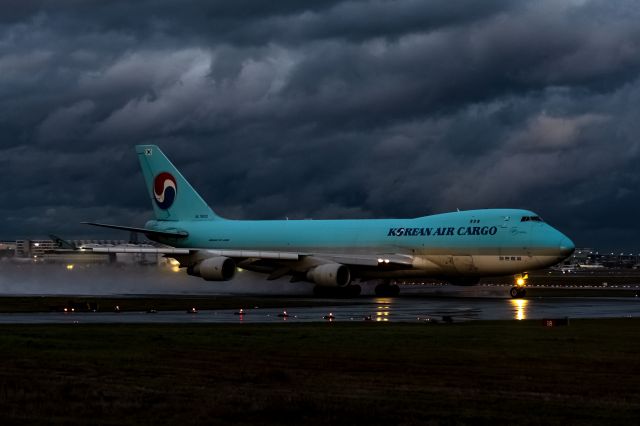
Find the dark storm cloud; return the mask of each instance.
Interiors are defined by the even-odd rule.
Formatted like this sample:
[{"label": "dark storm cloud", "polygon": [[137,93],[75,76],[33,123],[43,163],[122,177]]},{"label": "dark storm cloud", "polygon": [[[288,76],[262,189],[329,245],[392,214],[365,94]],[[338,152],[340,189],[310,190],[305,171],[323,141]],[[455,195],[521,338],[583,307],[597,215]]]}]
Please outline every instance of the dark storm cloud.
[{"label": "dark storm cloud", "polygon": [[510,2],[503,0],[486,0],[482,2],[471,0],[458,0],[453,6],[449,0],[432,0],[428,2],[416,0],[389,1],[385,0],[363,1],[285,1],[263,2],[247,0],[229,1],[191,1],[181,2],[169,0],[90,2],[79,0],[64,0],[53,2],[36,2],[10,1],[9,13],[0,18],[0,22],[10,23],[21,22],[31,19],[42,19],[62,33],[75,34],[79,31],[120,32],[131,34],[141,38],[163,34],[188,38],[235,44],[262,45],[272,42],[300,43],[315,39],[336,38],[358,40],[381,36],[386,37],[465,23],[510,8]]},{"label": "dark storm cloud", "polygon": [[299,218],[413,216],[460,208],[523,207],[536,210],[584,245],[637,247],[639,127],[640,99],[640,9],[634,1],[400,1],[234,2],[190,1],[93,2],[88,1],[7,1],[0,22],[0,162],[5,191],[0,194],[0,209],[5,220],[0,229],[3,238],[42,234],[50,230],[78,236],[92,233],[76,224],[85,219],[142,225],[150,209],[132,149],[134,143],[158,143],[219,213],[238,218]]}]

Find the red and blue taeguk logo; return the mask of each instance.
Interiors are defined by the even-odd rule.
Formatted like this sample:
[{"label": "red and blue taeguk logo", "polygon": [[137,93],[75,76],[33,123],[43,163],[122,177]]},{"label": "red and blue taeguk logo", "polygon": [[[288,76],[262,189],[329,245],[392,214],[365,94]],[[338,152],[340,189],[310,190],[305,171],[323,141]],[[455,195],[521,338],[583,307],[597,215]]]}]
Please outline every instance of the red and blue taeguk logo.
[{"label": "red and blue taeguk logo", "polygon": [[154,194],[156,203],[160,209],[166,210],[171,207],[171,206],[175,200],[177,193],[177,186],[175,178],[169,172],[161,172],[154,178]]}]

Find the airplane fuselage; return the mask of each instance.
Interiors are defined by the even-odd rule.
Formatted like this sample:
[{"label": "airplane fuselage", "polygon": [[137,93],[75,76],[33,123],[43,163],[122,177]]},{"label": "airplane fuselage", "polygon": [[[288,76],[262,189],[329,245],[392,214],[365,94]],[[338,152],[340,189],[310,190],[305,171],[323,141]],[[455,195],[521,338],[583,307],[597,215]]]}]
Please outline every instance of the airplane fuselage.
[{"label": "airplane fuselage", "polygon": [[573,244],[566,236],[542,221],[532,211],[511,209],[487,209],[446,213],[410,219],[338,220],[299,220],[239,221],[233,220],[205,221],[201,220],[185,221],[156,220],[147,222],[146,228],[167,231],[183,231],[189,234],[186,238],[155,238],[160,242],[177,247],[194,247],[227,250],[242,249],[293,252],[325,253],[374,254],[382,256],[386,253],[411,256],[412,262],[406,269],[387,271],[383,269],[367,273],[367,278],[435,276],[474,277],[512,274],[548,267],[566,258],[573,250]]}]

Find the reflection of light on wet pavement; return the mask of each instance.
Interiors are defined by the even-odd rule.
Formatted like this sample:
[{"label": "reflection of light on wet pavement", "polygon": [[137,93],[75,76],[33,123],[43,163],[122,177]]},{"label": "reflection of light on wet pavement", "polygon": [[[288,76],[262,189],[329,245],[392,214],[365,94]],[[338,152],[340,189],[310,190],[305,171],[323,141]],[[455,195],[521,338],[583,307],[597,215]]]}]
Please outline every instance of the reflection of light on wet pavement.
[{"label": "reflection of light on wet pavement", "polygon": [[389,321],[389,318],[391,306],[389,306],[393,303],[393,299],[389,298],[376,298],[375,301],[377,305],[375,315],[376,315],[375,320],[377,322],[385,322]]},{"label": "reflection of light on wet pavement", "polygon": [[197,315],[187,314],[183,311],[158,311],[151,315],[145,312],[121,312],[67,313],[57,312],[8,314],[0,313],[0,323],[185,323],[235,323],[304,322],[331,322],[326,318],[330,312],[336,322],[353,321],[392,322],[423,322],[427,319],[442,321],[448,316],[454,323],[477,320],[524,320],[560,317],[579,318],[622,317],[640,317],[640,300],[633,298],[570,298],[502,299],[426,298],[359,298],[351,305],[331,305],[307,307],[292,307],[289,300],[285,318],[284,308],[246,308],[242,310],[231,309],[217,310],[200,310]]},{"label": "reflection of light on wet pavement", "polygon": [[528,304],[528,300],[524,299],[510,299],[510,301],[512,305],[515,310],[515,319],[518,320],[522,320],[526,319],[526,309]]},{"label": "reflection of light on wet pavement", "polygon": [[380,322],[381,321],[387,321],[389,320],[388,315],[389,317],[389,312],[387,311],[379,311],[377,312],[376,313],[376,321]]}]

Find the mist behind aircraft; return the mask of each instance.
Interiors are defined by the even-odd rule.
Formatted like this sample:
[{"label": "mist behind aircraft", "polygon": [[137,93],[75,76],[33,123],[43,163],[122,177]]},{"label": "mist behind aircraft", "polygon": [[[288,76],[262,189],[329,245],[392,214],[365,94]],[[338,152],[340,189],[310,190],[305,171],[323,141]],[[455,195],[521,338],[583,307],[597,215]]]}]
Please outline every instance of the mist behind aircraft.
[{"label": "mist behind aircraft", "polygon": [[238,274],[233,282],[207,283],[188,276],[182,271],[176,272],[156,266],[140,267],[109,265],[76,265],[73,270],[68,270],[64,264],[16,264],[8,262],[0,262],[0,294],[5,295],[105,295],[138,294],[248,294],[265,295],[269,294],[288,295],[298,295],[311,294],[311,284],[297,283],[292,284],[285,280],[272,281],[266,285],[257,275],[247,271]]}]

